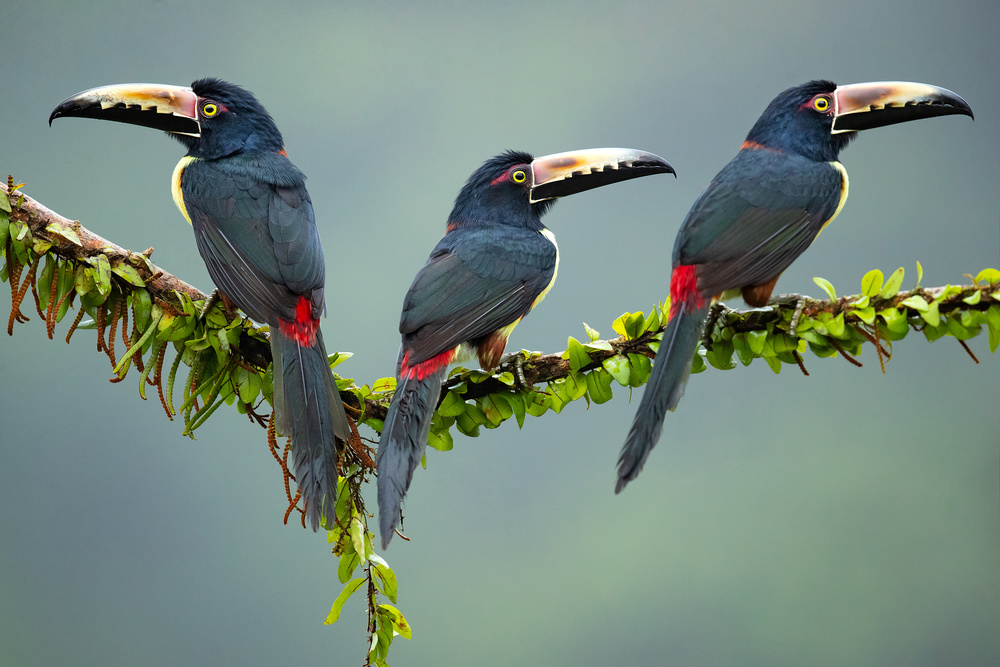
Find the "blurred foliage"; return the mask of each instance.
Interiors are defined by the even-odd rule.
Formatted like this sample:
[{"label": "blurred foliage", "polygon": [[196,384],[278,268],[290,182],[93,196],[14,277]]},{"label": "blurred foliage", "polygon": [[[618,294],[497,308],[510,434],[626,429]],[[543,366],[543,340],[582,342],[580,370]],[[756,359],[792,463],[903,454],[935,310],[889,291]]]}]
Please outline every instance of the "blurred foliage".
[{"label": "blurred foliage", "polygon": [[[166,275],[149,261],[149,252],[138,254],[82,241],[84,229],[24,205],[36,206],[9,177],[6,190],[0,186],[0,278],[10,285],[12,303],[7,330],[12,336],[14,324],[29,320],[21,311],[29,291],[50,339],[56,327],[74,307],[77,313],[65,336],[67,344],[78,329],[96,330],[97,350],[106,354],[113,368],[112,382],[122,382],[134,366],[141,398],[146,400],[147,386],[154,387],[169,420],[179,415],[189,438],[224,403],[267,429],[269,446],[281,468],[288,502],[284,521],[297,510],[304,525],[304,512],[289,485],[295,478],[286,465],[291,443],[278,444],[273,417],[259,411],[271,402],[270,351],[266,328],[225,310],[222,302],[193,291],[154,289],[152,283]],[[854,365],[864,343],[872,343],[883,369],[895,342],[918,330],[931,342],[950,335],[976,360],[965,342],[986,328],[991,353],[1000,345],[1000,271],[985,268],[966,285],[921,288],[922,268],[918,262],[916,287],[900,292],[906,274],[901,267],[886,277],[877,269],[862,277],[860,294],[838,298],[833,285],[821,278],[814,279],[830,298],[778,297],[772,306],[742,312],[715,305],[702,345],[693,360],[693,374],[712,366],[725,371],[761,359],[777,374],[786,363],[806,371],[803,356],[807,351],[819,358],[841,355]],[[452,427],[471,438],[512,418],[522,427],[527,414],[538,418],[550,410],[558,414],[575,399],[598,404],[612,400],[614,383],[630,390],[646,383],[669,309],[669,301],[646,312],[625,313],[611,324],[618,337],[608,340],[584,323],[584,341],[569,336],[565,351],[549,355],[523,350],[509,356],[493,374],[459,367],[451,371],[432,422],[429,446],[444,451],[454,447]],[[335,623],[347,599],[364,589],[368,604],[369,664],[384,665],[394,636],[412,637],[409,624],[396,607],[398,582],[388,563],[375,552],[360,486],[374,470],[373,453],[355,429],[343,456],[335,516],[325,520],[343,588],[325,622]],[[379,433],[395,387],[395,378],[382,378],[359,387],[353,379],[335,377],[352,420]],[[331,369],[351,357],[349,352],[330,355]],[[178,376],[182,380],[179,406],[174,398]],[[119,334],[124,352],[118,357],[115,344]]]}]

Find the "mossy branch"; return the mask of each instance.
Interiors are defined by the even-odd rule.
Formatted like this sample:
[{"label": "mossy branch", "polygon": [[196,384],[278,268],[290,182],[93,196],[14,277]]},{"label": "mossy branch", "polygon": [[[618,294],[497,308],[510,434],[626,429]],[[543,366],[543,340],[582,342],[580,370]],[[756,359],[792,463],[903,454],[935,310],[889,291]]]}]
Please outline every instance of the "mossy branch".
[{"label": "mossy branch", "polygon": [[[111,382],[121,382],[133,365],[139,373],[139,394],[145,400],[147,386],[155,387],[167,417],[181,416],[189,437],[225,402],[265,428],[272,453],[281,468],[288,504],[284,520],[301,509],[289,483],[288,444],[279,445],[266,404],[271,402],[270,352],[266,327],[227,314],[221,303],[149,261],[153,248],[134,254],[27,197],[9,177],[7,185],[0,184],[0,279],[9,282],[12,301],[7,333],[12,335],[14,324],[29,319],[20,311],[29,291],[49,336],[76,301],[77,314],[66,336],[67,344],[76,329],[89,328],[97,331],[97,349],[108,356],[114,372]],[[987,329],[991,353],[1000,345],[1000,272],[985,268],[966,285],[919,288],[922,271],[918,262],[917,287],[902,292],[903,268],[885,277],[877,270],[863,276],[860,295],[838,298],[828,281],[815,279],[830,297],[824,301],[803,297],[779,298],[768,308],[743,311],[717,307],[692,367],[695,374],[710,365],[724,370],[762,358],[776,374],[784,364],[793,364],[806,372],[803,356],[807,350],[819,357],[840,355],[855,365],[863,344],[873,345],[882,366],[891,355],[893,342],[920,330],[930,342],[951,335],[976,360],[964,341]],[[612,384],[633,388],[646,384],[660,336],[668,320],[662,303],[648,312],[626,313],[611,324],[618,336],[608,341],[584,324],[584,343],[570,336],[565,350],[552,354],[523,351],[509,356],[494,373],[456,368],[444,385],[428,443],[441,451],[453,447],[451,426],[469,436],[478,435],[480,427],[495,428],[513,416],[521,427],[526,415],[539,416],[550,410],[558,412],[577,398],[598,404],[612,399]],[[391,604],[377,604],[377,593],[395,602],[397,580],[385,561],[374,553],[360,484],[374,469],[373,450],[363,442],[355,426],[341,463],[342,477],[335,518],[326,518],[345,591],[334,602],[327,623],[335,622],[345,601],[357,590],[367,589],[370,634],[378,639],[368,658],[383,661],[394,634],[410,637],[406,619]],[[359,386],[353,379],[337,378],[342,398],[353,421],[380,432],[395,385],[392,377]],[[174,407],[174,387],[182,365],[187,368],[180,406]],[[115,354],[118,328],[125,353]],[[350,355],[333,354],[331,368]],[[164,363],[170,347],[176,352],[171,364]],[[360,565],[365,576],[351,578]]]}]

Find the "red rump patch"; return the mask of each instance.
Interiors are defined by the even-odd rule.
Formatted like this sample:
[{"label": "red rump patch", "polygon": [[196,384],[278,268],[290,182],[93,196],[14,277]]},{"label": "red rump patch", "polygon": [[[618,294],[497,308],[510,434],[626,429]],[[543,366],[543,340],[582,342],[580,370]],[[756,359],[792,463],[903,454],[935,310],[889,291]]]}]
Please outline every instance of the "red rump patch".
[{"label": "red rump patch", "polygon": [[313,318],[311,302],[304,296],[300,296],[296,309],[296,321],[288,322],[282,319],[279,323],[279,328],[281,333],[301,346],[310,347],[314,345],[316,340],[316,332],[319,326],[319,320]]},{"label": "red rump patch", "polygon": [[673,270],[670,289],[671,297],[670,318],[674,317],[680,307],[684,305],[699,309],[704,306],[704,300],[697,288],[697,277],[694,265],[681,265]]},{"label": "red rump patch", "polygon": [[400,370],[400,378],[423,380],[449,364],[454,356],[456,350],[448,350],[425,361],[412,366],[408,364],[410,353],[408,350],[404,355]]}]

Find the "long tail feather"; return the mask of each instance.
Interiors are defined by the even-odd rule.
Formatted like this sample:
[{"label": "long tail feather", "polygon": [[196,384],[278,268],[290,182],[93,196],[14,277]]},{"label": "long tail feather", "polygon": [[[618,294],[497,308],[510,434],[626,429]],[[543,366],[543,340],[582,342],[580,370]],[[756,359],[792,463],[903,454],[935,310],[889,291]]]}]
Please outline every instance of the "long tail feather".
[{"label": "long tail feather", "polygon": [[413,472],[420,462],[427,444],[432,416],[440,395],[441,385],[447,373],[446,364],[441,369],[427,375],[422,380],[414,377],[400,379],[384,423],[376,459],[380,533],[383,550],[388,546],[400,517],[401,504],[412,478]]},{"label": "long tail feather", "polygon": [[631,480],[638,476],[650,452],[657,442],[661,433],[666,411],[675,409],[682,395],[709,311],[708,306],[688,312],[683,306],[672,317],[665,331],[653,365],[652,372],[618,461],[618,479],[615,492],[619,493]]},{"label": "long tail feather", "polygon": [[346,441],[350,434],[349,423],[331,373],[321,332],[317,330],[314,345],[308,346],[300,345],[273,327],[271,333],[271,340],[274,374],[274,404],[278,431],[292,438],[293,464],[298,487],[307,505],[307,512],[313,531],[318,530],[321,516],[333,517],[338,480],[337,463],[338,441]]}]

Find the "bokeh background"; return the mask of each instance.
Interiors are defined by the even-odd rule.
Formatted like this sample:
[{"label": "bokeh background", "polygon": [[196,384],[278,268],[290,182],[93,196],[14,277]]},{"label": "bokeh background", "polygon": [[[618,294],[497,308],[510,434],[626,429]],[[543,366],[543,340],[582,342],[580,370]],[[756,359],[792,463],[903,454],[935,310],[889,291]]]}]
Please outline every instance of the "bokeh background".
[{"label": "bokeh background", "polygon": [[[150,129],[72,119],[45,126],[50,109],[70,94],[100,84],[143,81],[183,84],[213,74],[253,89],[277,120],[293,161],[308,175],[328,264],[327,346],[357,355],[338,370],[365,383],[393,373],[401,297],[439,236],[459,186],[484,159],[510,147],[542,153],[611,145],[650,149],[674,163],[680,178],[654,177],[582,194],[558,203],[546,218],[563,252],[558,284],[516,331],[510,346],[557,352],[586,323],[611,336],[610,322],[625,310],[646,310],[666,296],[672,240],[686,211],[778,91],[816,77],[849,83],[895,78],[938,84],[963,94],[978,116],[935,119],[867,132],[841,156],[851,176],[851,198],[841,216],[779,282],[778,291],[820,293],[810,278],[823,275],[843,293],[856,292],[867,269],[906,267],[909,287],[919,259],[927,286],[963,282],[963,274],[999,266],[1000,14],[988,0],[587,2],[417,3],[4,0],[1,24],[0,173],[28,182],[26,193],[129,249],[156,248],[153,261],[207,291],[212,285],[167,186],[182,147]],[[1000,658],[1000,419],[997,358],[983,336],[971,341],[978,367],[952,339],[929,344],[917,333],[898,345],[884,375],[869,347],[859,370],[839,359],[806,359],[810,378],[788,367],[777,377],[763,363],[695,376],[640,479],[615,497],[613,468],[634,408],[624,388],[603,406],[572,405],[565,412],[456,441],[454,452],[432,452],[415,477],[405,505],[409,543],[396,539],[385,555],[400,579],[399,606],[414,628],[414,639],[393,643],[393,665],[995,665]],[[321,624],[341,587],[324,536],[282,524],[284,489],[260,428],[224,409],[190,441],[153,401],[138,400],[134,377],[116,386],[90,332],[78,332],[71,346],[47,339],[36,317],[0,345],[0,665],[361,664],[367,647],[363,604],[355,599],[334,627]]]}]

